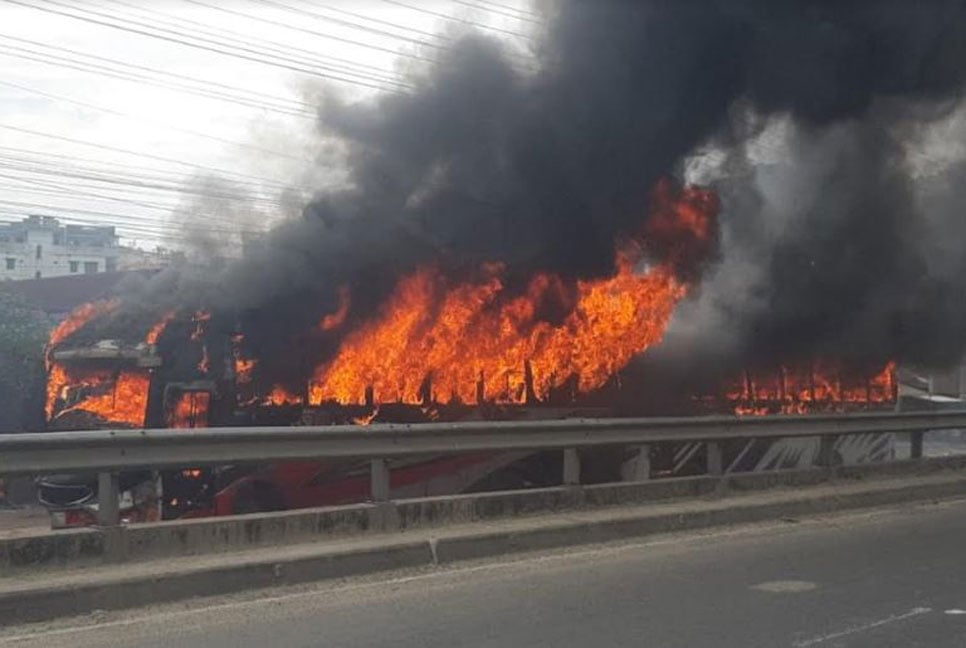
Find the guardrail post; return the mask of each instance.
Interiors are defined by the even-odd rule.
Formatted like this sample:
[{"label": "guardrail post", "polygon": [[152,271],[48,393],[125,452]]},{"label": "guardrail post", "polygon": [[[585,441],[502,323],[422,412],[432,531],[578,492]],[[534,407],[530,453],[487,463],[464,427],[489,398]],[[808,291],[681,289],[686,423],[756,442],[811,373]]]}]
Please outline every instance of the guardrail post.
[{"label": "guardrail post", "polygon": [[718,476],[723,475],[723,446],[721,441],[709,441],[707,444],[707,474]]},{"label": "guardrail post", "polygon": [[97,518],[100,526],[109,527],[115,527],[120,525],[119,502],[119,477],[117,473],[109,472],[100,472],[98,476],[98,513]]},{"label": "guardrail post", "polygon": [[816,462],[818,466],[830,468],[834,466],[834,456],[835,452],[834,447],[835,437],[831,435],[821,435],[819,438],[819,447]]},{"label": "guardrail post", "polygon": [[385,502],[389,500],[390,488],[390,473],[387,460],[383,459],[373,459],[371,462],[371,497],[374,502]]},{"label": "guardrail post", "polygon": [[650,445],[643,444],[636,447],[636,454],[630,462],[630,469],[623,475],[624,481],[648,481],[651,477]]},{"label": "guardrail post", "polygon": [[921,459],[923,455],[923,449],[924,431],[915,431],[910,433],[910,459]]},{"label": "guardrail post", "polygon": [[576,449],[572,448],[567,448],[563,450],[563,485],[568,486],[575,486],[580,484],[580,460]]}]

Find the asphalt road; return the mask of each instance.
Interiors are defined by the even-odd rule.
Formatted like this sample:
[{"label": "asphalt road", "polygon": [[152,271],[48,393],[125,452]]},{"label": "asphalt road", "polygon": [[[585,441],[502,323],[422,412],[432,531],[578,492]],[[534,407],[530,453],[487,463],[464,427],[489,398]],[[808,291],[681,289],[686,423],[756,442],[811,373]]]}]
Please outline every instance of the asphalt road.
[{"label": "asphalt road", "polygon": [[777,647],[966,647],[966,500],[696,534],[668,536],[637,544],[587,549],[411,574],[259,594],[246,599],[219,599],[36,627],[7,629],[0,636],[0,645],[53,648],[120,647],[172,648],[202,646],[206,648],[352,646],[397,648],[475,646],[586,646]]}]

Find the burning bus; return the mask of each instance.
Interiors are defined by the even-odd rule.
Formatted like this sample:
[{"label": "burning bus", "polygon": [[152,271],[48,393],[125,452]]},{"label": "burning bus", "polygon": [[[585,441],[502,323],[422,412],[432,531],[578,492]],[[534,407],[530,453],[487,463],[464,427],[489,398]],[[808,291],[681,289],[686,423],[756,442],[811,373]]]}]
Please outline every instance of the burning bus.
[{"label": "burning bus", "polygon": [[[365,425],[371,423],[728,413],[758,415],[893,407],[897,397],[893,362],[857,369],[835,361],[811,361],[748,369],[705,392],[679,393],[672,411],[669,402],[635,397],[644,389],[624,376],[632,359],[660,343],[676,306],[692,289],[693,266],[712,250],[718,202],[710,191],[662,184],[656,189],[650,216],[640,232],[617,243],[612,273],[593,280],[542,272],[519,278],[501,263],[452,272],[432,264],[401,275],[376,308],[360,308],[352,287],[340,285],[328,306],[287,343],[298,353],[272,353],[251,313],[179,304],[169,310],[127,308],[124,298],[85,305],[58,326],[48,344],[46,416],[50,430],[113,428],[180,428],[304,424]],[[252,466],[219,466],[122,475],[122,511],[129,522],[341,504],[364,500],[368,493],[368,466],[315,461]],[[397,460],[392,466],[392,496],[399,497],[556,485],[560,480],[560,460],[551,453],[483,453],[471,456]],[[55,476],[41,480],[40,495],[58,527],[94,522],[97,488],[93,476]],[[819,448],[813,442],[776,442],[726,448],[727,470],[758,470],[809,464]],[[702,444],[670,444],[650,450],[651,477],[700,473],[705,465]],[[640,478],[636,449],[621,449],[584,456],[585,480],[600,481]],[[870,461],[890,456],[890,438],[873,435],[837,448],[841,462]]]}]

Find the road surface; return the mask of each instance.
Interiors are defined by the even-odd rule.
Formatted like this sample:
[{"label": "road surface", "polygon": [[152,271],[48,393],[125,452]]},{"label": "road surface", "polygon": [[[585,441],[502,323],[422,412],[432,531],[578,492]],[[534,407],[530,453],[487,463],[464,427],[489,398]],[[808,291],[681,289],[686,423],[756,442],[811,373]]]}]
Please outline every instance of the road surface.
[{"label": "road surface", "polygon": [[966,500],[965,500],[708,532],[666,536],[639,543],[525,557],[447,569],[253,594],[244,599],[226,598],[2,631],[0,646],[94,648],[129,647],[168,648],[203,646],[207,648],[353,646],[397,648],[543,646],[557,648],[574,646],[795,647],[966,647]]}]

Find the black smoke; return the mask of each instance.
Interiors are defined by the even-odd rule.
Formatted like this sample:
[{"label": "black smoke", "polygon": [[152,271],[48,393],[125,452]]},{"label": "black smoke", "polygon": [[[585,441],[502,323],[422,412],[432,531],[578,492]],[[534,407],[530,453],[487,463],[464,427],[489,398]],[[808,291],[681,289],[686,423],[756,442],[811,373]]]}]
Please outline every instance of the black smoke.
[{"label": "black smoke", "polygon": [[[280,226],[267,240],[191,299],[236,316],[266,371],[291,378],[293,366],[310,366],[335,348],[337,338],[308,333],[323,315],[337,308],[339,287],[348,286],[354,299],[347,327],[373,313],[403,273],[430,262],[458,276],[486,261],[503,260],[514,274],[548,270],[570,278],[599,276],[612,270],[614,241],[645,221],[649,193],[662,176],[682,177],[686,161],[698,150],[714,149],[724,161],[710,180],[723,202],[720,254],[673,325],[665,352],[680,366],[712,357],[722,366],[778,356],[842,353],[878,363],[889,357],[938,363],[956,360],[966,337],[959,166],[951,165],[931,187],[918,180],[907,162],[916,131],[957,110],[966,77],[966,4],[961,0],[902,1],[662,0],[640,1],[563,0],[540,5],[546,20],[534,35],[534,65],[522,65],[499,42],[481,35],[465,35],[431,67],[410,72],[412,90],[359,105],[328,97],[319,109],[319,131],[345,150],[349,181],[342,190],[318,194],[299,219]],[[748,145],[778,120],[787,125],[780,158],[763,165],[748,153]],[[200,285],[179,280],[175,289]]]}]

